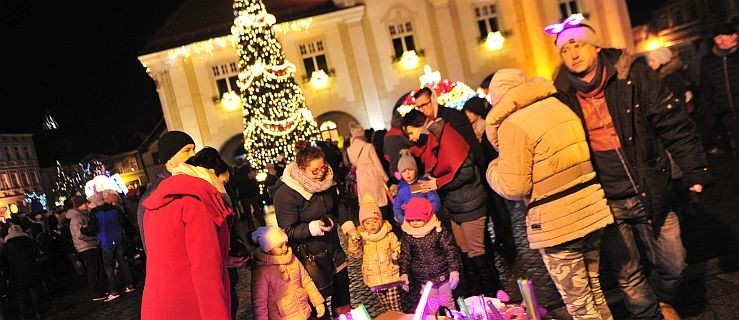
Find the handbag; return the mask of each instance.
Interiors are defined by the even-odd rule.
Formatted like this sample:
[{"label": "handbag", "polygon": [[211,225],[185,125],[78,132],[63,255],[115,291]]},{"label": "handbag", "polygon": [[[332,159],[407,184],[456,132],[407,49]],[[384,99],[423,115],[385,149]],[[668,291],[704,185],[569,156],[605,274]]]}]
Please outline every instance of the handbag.
[{"label": "handbag", "polygon": [[315,253],[310,251],[307,244],[299,244],[297,247],[297,256],[319,290],[329,287],[333,284],[333,278],[336,273],[336,265],[332,254],[325,249]]}]

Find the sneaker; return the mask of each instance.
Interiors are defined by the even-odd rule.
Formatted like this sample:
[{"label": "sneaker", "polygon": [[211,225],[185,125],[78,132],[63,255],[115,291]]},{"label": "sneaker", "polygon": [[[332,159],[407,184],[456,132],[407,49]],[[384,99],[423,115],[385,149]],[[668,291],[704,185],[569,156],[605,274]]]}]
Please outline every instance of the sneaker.
[{"label": "sneaker", "polygon": [[125,294],[126,293],[130,293],[135,291],[137,289],[132,285],[130,285],[128,286],[124,289]]},{"label": "sneaker", "polygon": [[665,320],[679,320],[681,319],[679,315],[675,309],[669,304],[663,302],[659,302],[659,309]]},{"label": "sneaker", "polygon": [[97,295],[92,297],[92,301],[94,302],[99,301],[103,301],[107,299],[108,297],[108,295],[102,294],[101,295]]},{"label": "sneaker", "polygon": [[120,297],[120,294],[116,292],[112,292],[102,301],[107,302],[108,302],[116,299]]}]

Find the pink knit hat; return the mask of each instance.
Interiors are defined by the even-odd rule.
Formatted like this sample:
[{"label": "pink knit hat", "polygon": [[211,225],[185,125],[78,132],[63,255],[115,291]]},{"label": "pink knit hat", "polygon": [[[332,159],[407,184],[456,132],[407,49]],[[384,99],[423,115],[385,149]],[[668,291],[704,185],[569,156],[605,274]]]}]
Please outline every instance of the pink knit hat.
[{"label": "pink knit hat", "polygon": [[426,198],[422,197],[416,197],[410,199],[407,203],[402,206],[405,211],[405,220],[421,220],[427,223],[431,218],[434,214],[432,205]]},{"label": "pink knit hat", "polygon": [[268,252],[272,249],[283,243],[288,241],[287,235],[278,227],[271,226],[273,227],[261,227],[252,233],[251,237],[253,242],[258,243],[261,248],[264,252]]},{"label": "pink knit hat", "polygon": [[361,224],[365,219],[371,218],[375,218],[382,219],[379,206],[378,205],[374,198],[368,195],[365,195],[360,203],[359,208],[359,220]]}]

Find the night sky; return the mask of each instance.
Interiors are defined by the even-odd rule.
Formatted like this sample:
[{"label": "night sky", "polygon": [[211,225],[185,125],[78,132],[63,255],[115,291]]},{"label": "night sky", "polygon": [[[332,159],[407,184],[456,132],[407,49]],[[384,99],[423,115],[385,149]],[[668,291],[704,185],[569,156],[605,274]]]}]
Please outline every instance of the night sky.
[{"label": "night sky", "polygon": [[[55,159],[71,164],[90,152],[110,154],[131,150],[137,146],[163,116],[153,82],[136,58],[148,41],[176,10],[184,0],[66,1],[3,0],[0,4],[0,31],[4,60],[2,85],[0,91],[0,133],[33,133],[42,166],[52,166]],[[649,11],[666,1],[628,0],[634,25],[647,20]],[[43,115],[48,110],[59,124],[60,129],[52,132],[42,130]]]}]

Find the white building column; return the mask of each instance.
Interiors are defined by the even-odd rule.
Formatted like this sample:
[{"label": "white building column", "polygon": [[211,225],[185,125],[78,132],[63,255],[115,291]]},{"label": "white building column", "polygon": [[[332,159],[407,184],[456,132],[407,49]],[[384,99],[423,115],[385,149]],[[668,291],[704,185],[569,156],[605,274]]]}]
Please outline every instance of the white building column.
[{"label": "white building column", "polygon": [[385,122],[377,89],[374,75],[369,55],[364,31],[362,25],[362,17],[345,20],[350,35],[353,58],[356,64],[356,69],[359,76],[359,83],[369,124],[373,128],[377,130],[385,129]]},{"label": "white building column", "polygon": [[453,79],[461,81],[465,79],[460,52],[461,52],[457,42],[455,29],[458,27],[453,20],[449,0],[430,0],[434,10],[436,24],[435,26],[437,34],[442,41],[443,48],[436,48],[443,51],[443,55],[446,68],[443,73],[443,78]]}]

